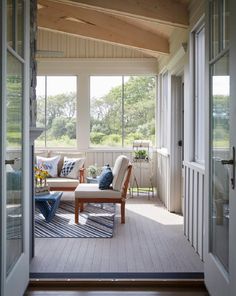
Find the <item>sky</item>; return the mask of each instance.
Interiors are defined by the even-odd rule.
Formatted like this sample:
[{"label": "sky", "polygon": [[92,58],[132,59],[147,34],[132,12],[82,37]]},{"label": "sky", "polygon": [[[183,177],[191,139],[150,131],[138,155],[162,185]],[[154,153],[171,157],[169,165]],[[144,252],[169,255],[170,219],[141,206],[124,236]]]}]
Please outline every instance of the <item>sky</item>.
[{"label": "sky", "polygon": [[[76,76],[47,76],[47,95],[56,95],[61,93],[76,92]],[[99,98],[108,93],[111,88],[121,85],[122,81],[121,76],[91,76],[91,80],[90,91],[91,97],[95,97]],[[43,96],[45,93],[45,80],[44,76],[37,76],[37,86],[36,90],[37,96]],[[125,83],[129,78],[129,76],[125,76]]]},{"label": "sky", "polygon": [[[76,92],[76,87],[77,76],[48,76],[47,81],[48,81],[47,86],[48,95],[54,95],[64,93]],[[121,76],[91,76],[91,82],[90,89],[91,97],[95,97],[99,98],[108,93],[110,89],[116,86],[121,85],[122,80]],[[229,76],[213,76],[213,95],[229,95]],[[37,76],[37,87],[36,89],[37,95],[45,95],[45,81],[44,76]],[[129,76],[125,76],[125,83],[129,78]]]},{"label": "sky", "polygon": [[[48,76],[47,79],[47,94],[48,96],[53,95],[64,93],[76,92],[76,76]],[[43,96],[45,93],[45,76],[38,76],[37,79],[37,85],[36,90],[37,96]]]},{"label": "sky", "polygon": [[213,76],[213,81],[212,79],[213,87],[213,95],[229,95],[230,93],[230,91],[229,76]]}]

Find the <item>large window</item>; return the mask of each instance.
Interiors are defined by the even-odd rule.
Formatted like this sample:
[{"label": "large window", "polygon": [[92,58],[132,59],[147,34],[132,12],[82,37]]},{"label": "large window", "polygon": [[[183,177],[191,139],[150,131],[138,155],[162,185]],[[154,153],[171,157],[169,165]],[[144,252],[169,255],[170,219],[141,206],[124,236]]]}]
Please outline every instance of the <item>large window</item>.
[{"label": "large window", "polygon": [[138,139],[151,140],[154,145],[155,141],[155,104],[156,82],[156,78],[152,76],[90,76],[90,146],[131,146],[134,140]]},{"label": "large window", "polygon": [[37,86],[36,90],[37,96],[37,126],[45,129],[44,133],[40,136],[36,142],[36,147],[76,147],[76,116],[77,78],[76,76],[37,76]]},{"label": "large window", "polygon": [[205,30],[203,26],[194,32],[194,55],[195,77],[195,91],[194,89],[195,97],[194,115],[195,119],[194,133],[195,135],[194,140],[195,144],[194,147],[195,161],[199,163],[204,163],[205,159],[204,151],[205,147],[205,119],[204,121],[205,113],[205,77],[204,79],[205,72],[204,67],[205,69]]}]

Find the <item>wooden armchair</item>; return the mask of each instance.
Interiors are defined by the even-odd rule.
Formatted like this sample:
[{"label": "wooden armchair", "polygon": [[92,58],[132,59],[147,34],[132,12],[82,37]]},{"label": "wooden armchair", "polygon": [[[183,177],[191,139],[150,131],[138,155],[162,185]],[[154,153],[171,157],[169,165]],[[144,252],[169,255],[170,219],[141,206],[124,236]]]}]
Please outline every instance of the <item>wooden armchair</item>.
[{"label": "wooden armchair", "polygon": [[103,190],[99,189],[99,185],[97,184],[83,183],[85,184],[79,184],[75,191],[75,223],[78,224],[79,222],[79,211],[83,211],[84,207],[84,203],[117,203],[121,204],[121,223],[125,223],[125,207],[127,192],[130,180],[131,173],[132,169],[132,165],[130,164],[129,159],[125,156],[122,155],[117,158],[113,170],[113,180],[112,187],[107,190]]}]

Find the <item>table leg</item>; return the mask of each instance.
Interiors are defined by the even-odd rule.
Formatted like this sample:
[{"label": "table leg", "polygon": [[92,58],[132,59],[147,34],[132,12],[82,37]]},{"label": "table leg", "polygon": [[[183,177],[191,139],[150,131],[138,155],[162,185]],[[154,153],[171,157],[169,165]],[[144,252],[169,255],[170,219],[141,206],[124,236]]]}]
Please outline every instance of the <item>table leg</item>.
[{"label": "table leg", "polygon": [[37,208],[38,208],[44,217],[47,222],[47,220],[49,215],[51,211],[51,206],[48,201],[36,201],[36,203],[35,203]]},{"label": "table leg", "polygon": [[51,205],[51,209],[50,213],[49,213],[47,218],[46,221],[49,222],[52,220],[55,215],[56,211],[59,206],[61,198],[61,197],[62,196],[58,197],[56,201],[53,201]]},{"label": "table leg", "polygon": [[84,203],[81,202],[80,205],[80,211],[81,213],[84,209]]},{"label": "table leg", "polygon": [[78,198],[75,198],[75,224],[78,224],[79,222],[79,202]]}]

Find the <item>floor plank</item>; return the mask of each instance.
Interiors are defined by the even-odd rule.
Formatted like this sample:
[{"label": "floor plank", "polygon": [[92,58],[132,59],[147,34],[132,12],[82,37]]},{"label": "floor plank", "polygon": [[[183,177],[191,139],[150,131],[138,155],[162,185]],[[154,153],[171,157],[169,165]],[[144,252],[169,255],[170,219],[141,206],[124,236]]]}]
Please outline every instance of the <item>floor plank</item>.
[{"label": "floor plank", "polygon": [[147,200],[147,197],[140,196],[128,199],[126,207],[126,224],[120,224],[120,208],[116,209],[118,214],[115,222],[113,238],[107,239],[77,238],[36,238],[35,256],[31,263],[31,272],[119,272],[203,272],[203,263],[183,234],[183,217],[169,212],[164,207],[160,200],[156,199]]}]

